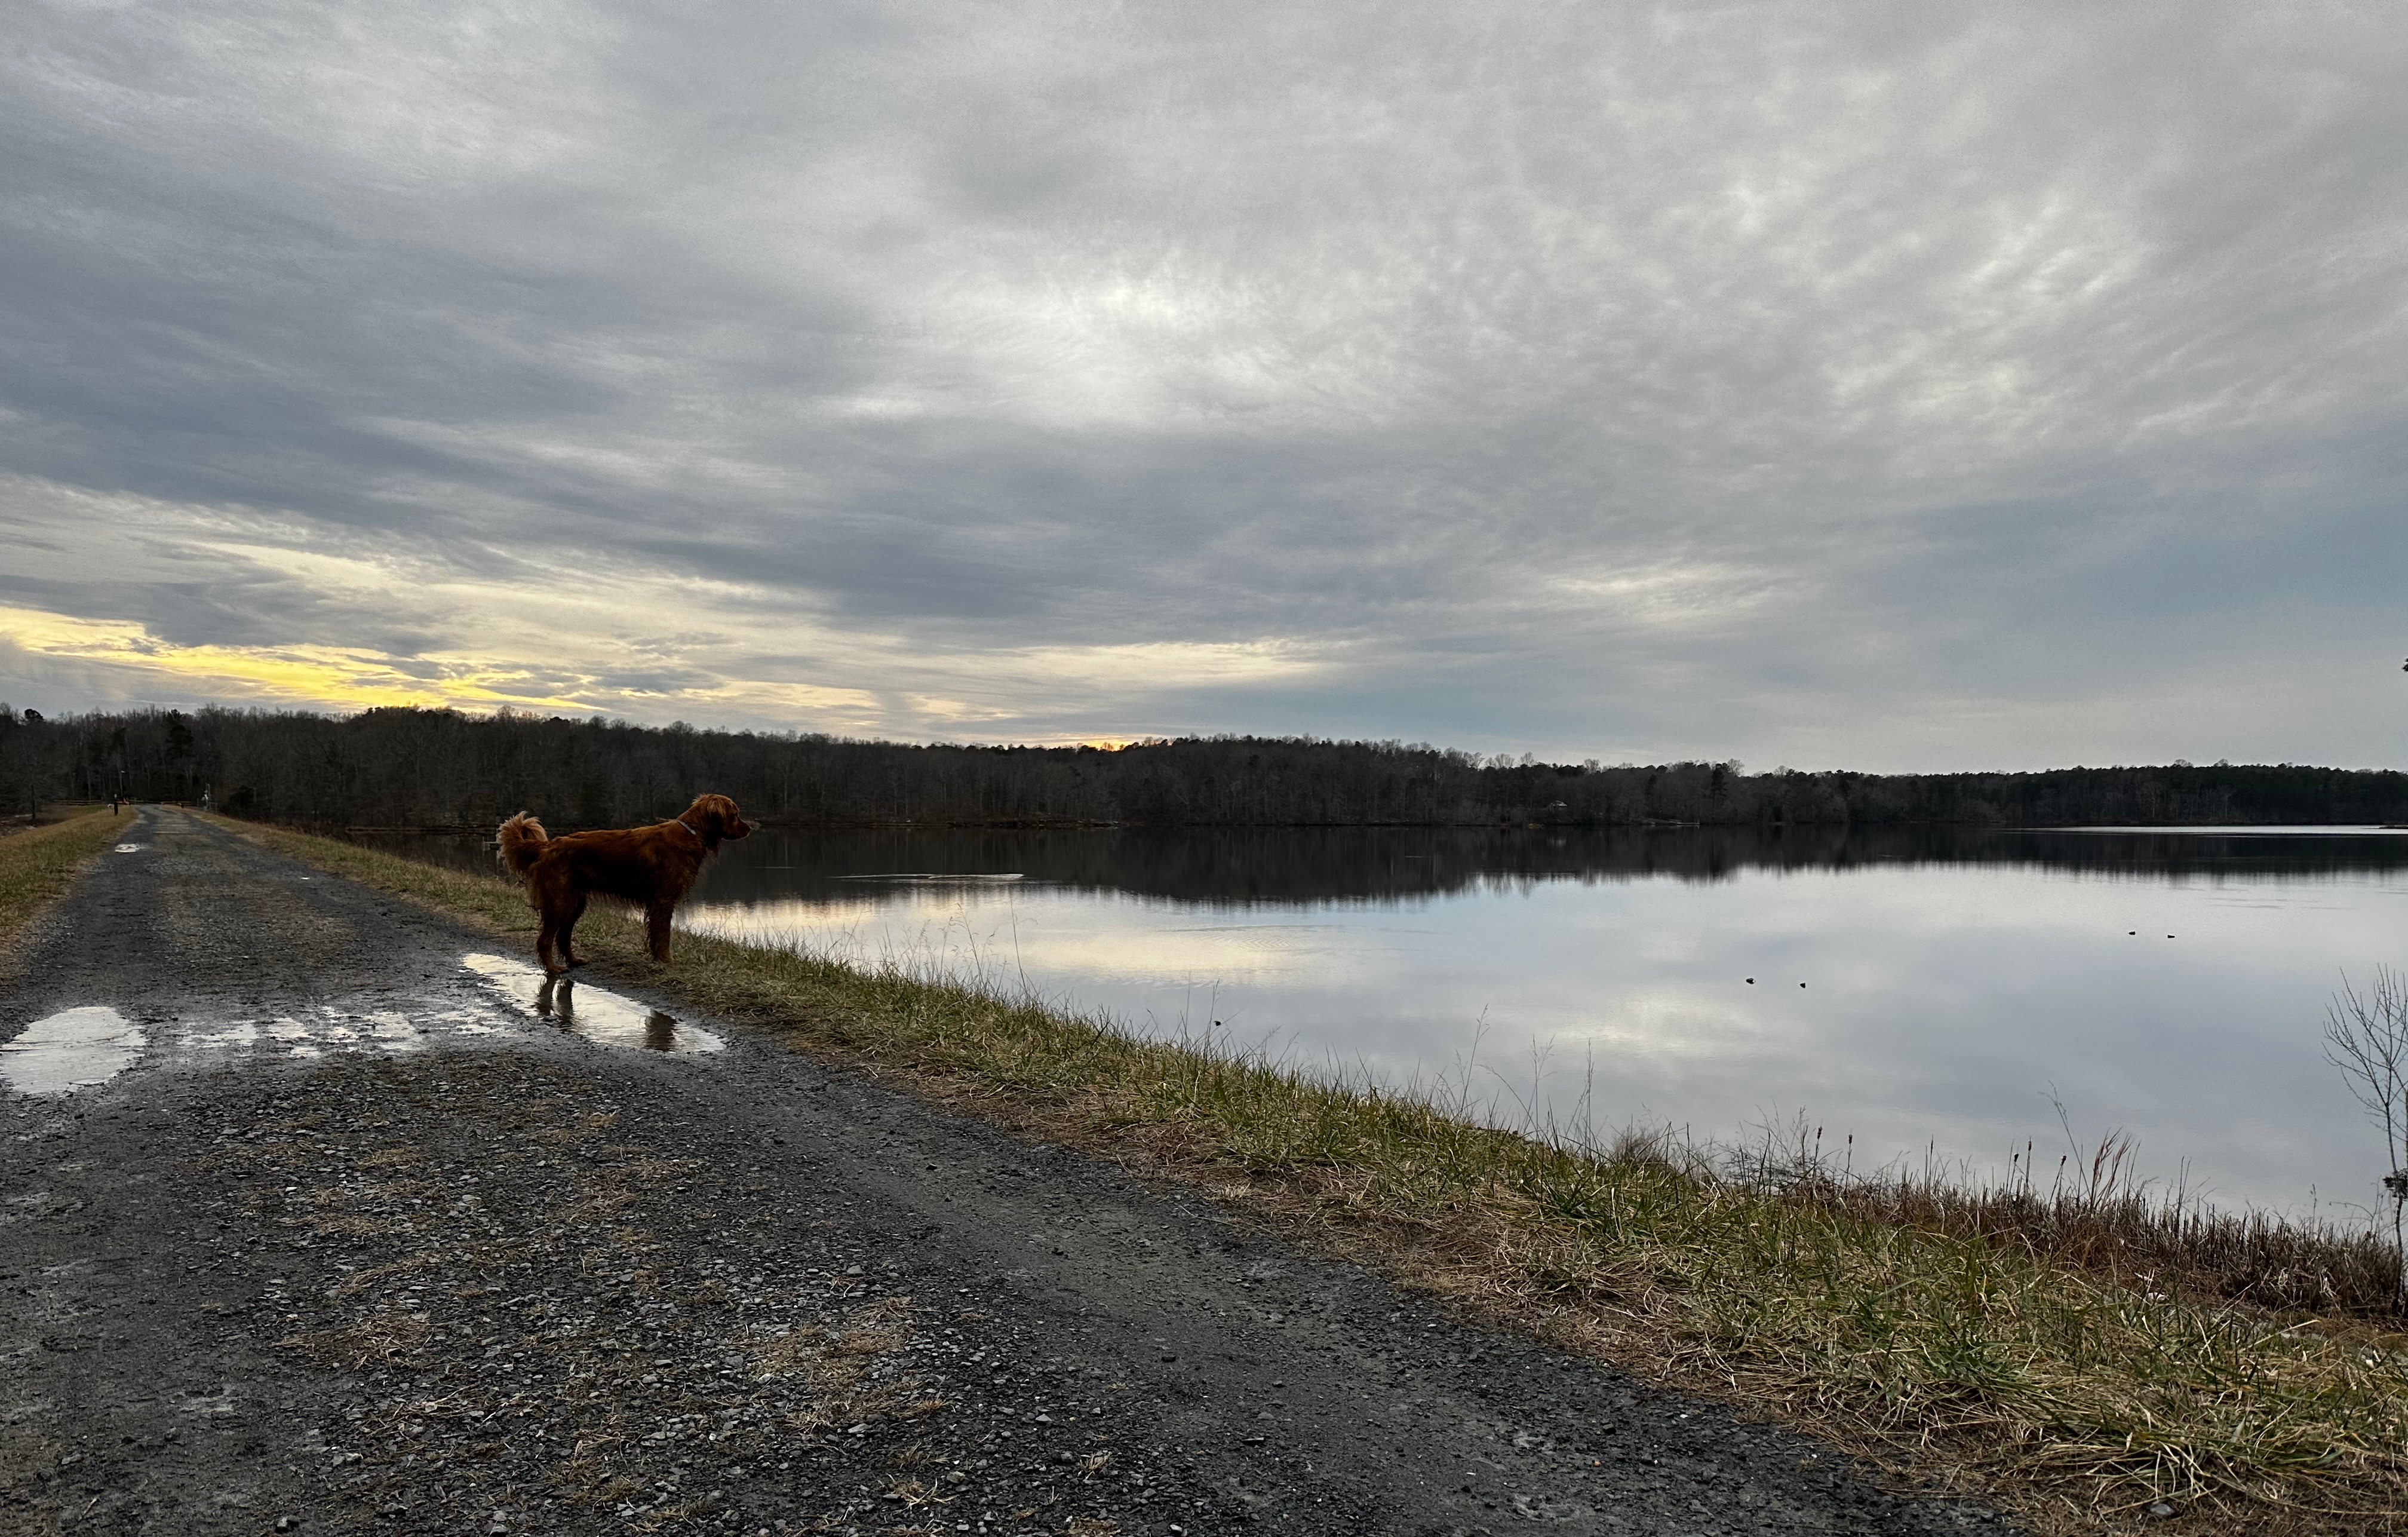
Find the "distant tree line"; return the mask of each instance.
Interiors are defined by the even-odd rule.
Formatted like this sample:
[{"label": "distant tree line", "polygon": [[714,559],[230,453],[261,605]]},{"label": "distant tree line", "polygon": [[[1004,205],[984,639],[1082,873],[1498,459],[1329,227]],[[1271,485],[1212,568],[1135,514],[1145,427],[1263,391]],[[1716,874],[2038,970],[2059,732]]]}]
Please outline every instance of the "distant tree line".
[{"label": "distant tree line", "polygon": [[294,711],[102,711],[52,721],[0,708],[0,801],[13,813],[47,798],[212,799],[231,813],[313,827],[484,827],[523,808],[561,827],[627,824],[670,815],[702,789],[733,795],[752,815],[785,825],[1134,826],[1742,826],[1933,824],[2032,826],[2408,822],[2408,773],[2284,765],[2075,768],[2040,772],[1893,775],[1789,770],[1747,775],[1736,762],[1645,766],[1539,763],[1408,744],[1226,737],[1144,742],[1125,748],[922,745],[511,714],[479,717],[446,710],[379,709],[342,718]]}]

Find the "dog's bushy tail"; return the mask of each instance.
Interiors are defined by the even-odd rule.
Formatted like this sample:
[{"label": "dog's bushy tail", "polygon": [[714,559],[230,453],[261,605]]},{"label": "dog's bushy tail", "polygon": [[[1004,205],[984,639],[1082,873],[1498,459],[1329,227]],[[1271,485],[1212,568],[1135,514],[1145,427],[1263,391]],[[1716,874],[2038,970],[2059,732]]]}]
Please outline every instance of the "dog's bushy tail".
[{"label": "dog's bushy tail", "polygon": [[540,822],[523,811],[501,824],[497,834],[500,860],[514,875],[523,878],[533,867],[549,840],[548,833]]}]

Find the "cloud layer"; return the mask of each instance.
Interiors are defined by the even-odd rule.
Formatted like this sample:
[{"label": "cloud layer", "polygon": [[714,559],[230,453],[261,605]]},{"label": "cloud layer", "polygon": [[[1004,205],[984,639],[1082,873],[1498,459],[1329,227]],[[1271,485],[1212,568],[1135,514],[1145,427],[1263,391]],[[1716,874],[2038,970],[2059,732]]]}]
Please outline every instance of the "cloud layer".
[{"label": "cloud layer", "polygon": [[1390,736],[1574,757],[1701,755],[1895,769],[2216,756],[2396,763],[2405,717],[2397,572],[2408,567],[2406,38],[2377,7],[1674,8],[998,7],[517,7],[36,6],[0,69],[0,691],[49,710],[130,699],[362,704],[408,697],[908,737],[1046,740],[1211,729]]}]

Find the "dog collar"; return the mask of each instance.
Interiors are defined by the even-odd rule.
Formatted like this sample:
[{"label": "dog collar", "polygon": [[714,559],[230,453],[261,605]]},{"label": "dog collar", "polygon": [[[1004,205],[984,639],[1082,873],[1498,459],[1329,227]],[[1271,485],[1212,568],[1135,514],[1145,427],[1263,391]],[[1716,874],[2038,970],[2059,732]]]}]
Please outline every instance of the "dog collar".
[{"label": "dog collar", "polygon": [[702,835],[681,818],[671,819],[698,840],[702,841]]}]

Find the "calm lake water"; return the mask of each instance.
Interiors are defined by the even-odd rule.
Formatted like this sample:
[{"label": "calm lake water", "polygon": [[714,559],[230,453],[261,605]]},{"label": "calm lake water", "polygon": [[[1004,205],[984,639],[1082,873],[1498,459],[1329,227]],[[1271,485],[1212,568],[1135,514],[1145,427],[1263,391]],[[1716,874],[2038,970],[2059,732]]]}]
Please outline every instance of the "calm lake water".
[{"label": "calm lake water", "polygon": [[[2114,1129],[2134,1137],[2143,1171],[2231,1206],[2358,1208],[2377,1202],[2383,1148],[2320,1049],[2324,1008],[2342,978],[2408,961],[2408,833],[2321,827],[2248,830],[1649,832],[1439,830],[762,832],[724,851],[680,917],[686,928],[1001,982],[1158,1036],[1207,1036],[1323,1070],[1462,1087],[1501,1121],[1670,1125],[1728,1142],[1802,1117],[1859,1165],[1931,1158],[1987,1172],[2032,1142],[2044,1177],[2072,1137],[2086,1147]],[[472,840],[412,840],[410,852],[481,866],[492,857]]]}]

